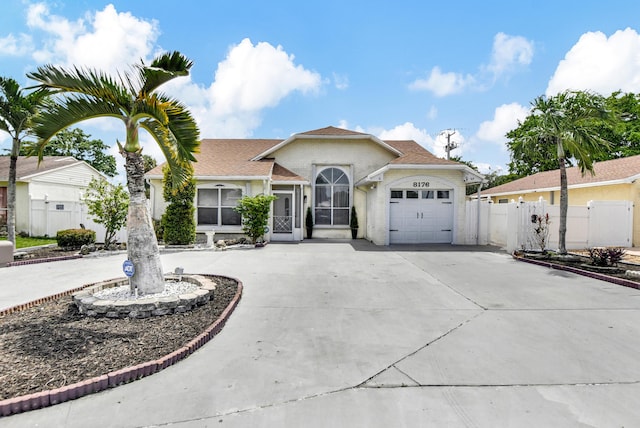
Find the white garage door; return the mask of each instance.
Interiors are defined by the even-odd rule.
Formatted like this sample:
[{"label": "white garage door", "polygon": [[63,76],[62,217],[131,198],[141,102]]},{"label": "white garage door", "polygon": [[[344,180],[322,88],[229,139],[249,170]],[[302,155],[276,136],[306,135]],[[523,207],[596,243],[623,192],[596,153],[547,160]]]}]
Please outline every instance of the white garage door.
[{"label": "white garage door", "polygon": [[451,243],[453,239],[453,191],[448,189],[438,190],[399,190],[391,190],[390,205],[390,244],[438,243]]}]

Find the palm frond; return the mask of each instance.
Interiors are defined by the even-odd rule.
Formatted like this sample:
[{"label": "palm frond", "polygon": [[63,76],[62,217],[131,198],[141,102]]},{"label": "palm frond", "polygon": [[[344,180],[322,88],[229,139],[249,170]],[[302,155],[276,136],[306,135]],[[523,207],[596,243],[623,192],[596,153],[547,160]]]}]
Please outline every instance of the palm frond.
[{"label": "palm frond", "polygon": [[144,63],[138,66],[139,74],[139,78],[142,84],[141,89],[141,94],[149,94],[163,84],[175,78],[188,75],[193,62],[178,51],[163,54],[155,58],[148,67]]},{"label": "palm frond", "polygon": [[[149,115],[139,124],[151,134],[159,145],[172,172],[173,186],[178,186],[187,178],[191,163],[196,160],[193,154],[199,152],[199,131],[195,122],[189,111],[181,103],[162,95],[155,97],[156,103],[154,107],[162,107],[162,114]],[[148,109],[146,113],[152,113]]]},{"label": "palm frond", "polygon": [[39,141],[33,143],[30,147],[32,154],[37,154],[41,159],[44,148],[51,138],[58,132],[74,124],[88,119],[100,117],[114,117],[122,119],[124,116],[123,112],[114,104],[101,102],[90,98],[80,96],[70,95],[60,102],[54,103],[33,118],[33,130]]},{"label": "palm frond", "polygon": [[126,107],[130,96],[122,82],[118,82],[113,78],[107,74],[99,71],[88,69],[81,69],[74,67],[70,70],[50,65],[39,67],[36,72],[26,74],[28,77],[40,83],[35,87],[48,89],[52,94],[65,93],[75,93],[118,104],[122,107]]},{"label": "palm frond", "polygon": [[10,133],[15,137],[19,137],[23,132],[27,132],[29,127],[29,120],[39,109],[45,105],[48,98],[48,91],[41,89],[25,94],[15,79],[0,77],[0,129]]}]

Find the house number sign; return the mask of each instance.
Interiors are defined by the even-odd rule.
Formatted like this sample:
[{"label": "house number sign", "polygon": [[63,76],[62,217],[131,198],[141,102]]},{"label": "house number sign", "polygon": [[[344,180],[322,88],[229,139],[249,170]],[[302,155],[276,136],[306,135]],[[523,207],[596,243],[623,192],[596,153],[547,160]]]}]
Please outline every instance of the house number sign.
[{"label": "house number sign", "polygon": [[413,187],[416,188],[426,188],[430,187],[430,183],[427,181],[417,181],[413,182]]}]

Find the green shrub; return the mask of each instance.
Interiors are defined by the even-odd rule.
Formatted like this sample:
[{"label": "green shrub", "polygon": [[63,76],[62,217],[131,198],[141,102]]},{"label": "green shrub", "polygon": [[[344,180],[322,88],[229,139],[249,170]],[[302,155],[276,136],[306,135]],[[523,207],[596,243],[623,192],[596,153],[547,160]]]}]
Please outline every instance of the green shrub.
[{"label": "green shrub", "polygon": [[162,238],[165,244],[172,245],[187,245],[195,243],[196,229],[195,223],[193,220],[195,209],[193,205],[175,204],[168,205],[162,217],[161,224],[163,234]]},{"label": "green shrub", "polygon": [[242,215],[242,228],[245,233],[251,240],[255,244],[264,234],[268,222],[271,203],[278,198],[274,196],[258,195],[253,197],[245,196],[238,202],[238,204],[234,209]]},{"label": "green shrub", "polygon": [[163,194],[165,201],[169,202],[165,212],[162,217],[161,224],[163,230],[162,237],[165,244],[170,245],[186,245],[194,243],[196,238],[195,210],[194,203],[196,192],[195,180],[193,178],[192,171],[188,179],[179,186],[172,186],[172,179],[170,169],[166,166],[163,171],[164,172],[163,187]]},{"label": "green shrub", "polygon": [[73,249],[79,248],[83,245],[93,244],[96,240],[96,232],[88,229],[67,229],[65,230],[61,230],[57,232],[56,237],[57,245],[62,248]]}]

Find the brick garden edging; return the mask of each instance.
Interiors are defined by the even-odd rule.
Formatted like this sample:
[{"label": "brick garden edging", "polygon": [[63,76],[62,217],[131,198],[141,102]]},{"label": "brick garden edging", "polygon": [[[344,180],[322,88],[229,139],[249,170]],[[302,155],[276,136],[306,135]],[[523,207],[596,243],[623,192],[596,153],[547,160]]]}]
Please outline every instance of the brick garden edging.
[{"label": "brick garden edging", "polygon": [[[227,277],[237,282],[238,286],[236,294],[217,320],[204,331],[181,348],[168,354],[161,358],[111,372],[107,374],[51,390],[43,391],[0,401],[0,417],[35,410],[78,398],[145,377],[164,369],[180,361],[204,345],[220,332],[241,299],[243,287],[242,282],[235,278]],[[89,284],[84,286],[0,311],[0,316],[22,310],[69,295],[96,284]]]},{"label": "brick garden edging", "polygon": [[530,259],[514,254],[512,256],[515,260],[546,267],[569,272],[619,285],[640,290],[640,283],[622,278],[614,277],[604,274],[590,271],[570,266],[563,265],[541,260]]},{"label": "brick garden edging", "polygon": [[54,257],[35,259],[20,260],[14,261],[7,263],[8,267],[34,264],[51,262],[69,260],[83,258],[83,256],[79,254],[73,255]]}]

